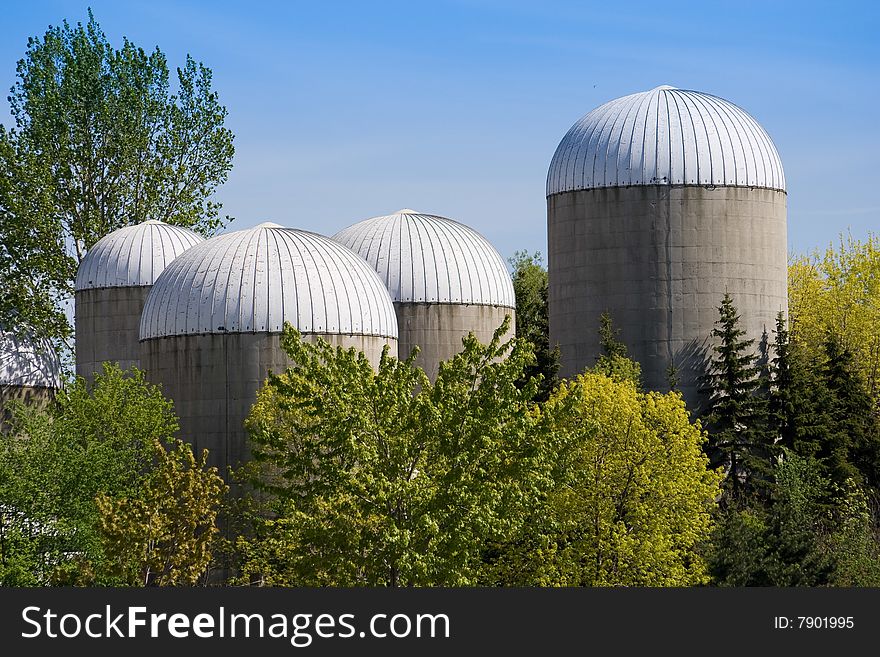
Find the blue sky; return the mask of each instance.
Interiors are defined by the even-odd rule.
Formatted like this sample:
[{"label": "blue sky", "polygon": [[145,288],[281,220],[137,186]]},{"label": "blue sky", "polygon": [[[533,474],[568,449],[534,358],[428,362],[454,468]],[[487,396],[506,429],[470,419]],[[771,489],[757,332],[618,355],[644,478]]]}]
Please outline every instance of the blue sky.
[{"label": "blue sky", "polygon": [[[6,5],[0,31],[0,90],[9,89],[28,37],[42,34],[50,23],[84,20],[89,4],[114,45],[125,35],[144,48],[160,47],[177,66],[188,52],[211,68],[237,142],[234,169],[218,197],[239,228],[267,220],[329,234],[360,219],[408,207],[452,217],[481,230],[506,257],[518,249],[546,251],[545,175],[555,147],[572,123],[593,107],[616,97],[666,84],[714,93],[744,107],[768,130],[782,156],[788,184],[790,250],[798,252],[824,246],[846,229],[859,238],[880,228],[877,163],[880,146],[880,8],[873,2],[558,2],[442,1],[424,2],[104,2],[50,2],[37,0]],[[8,104],[3,102],[0,121],[9,124]]]}]

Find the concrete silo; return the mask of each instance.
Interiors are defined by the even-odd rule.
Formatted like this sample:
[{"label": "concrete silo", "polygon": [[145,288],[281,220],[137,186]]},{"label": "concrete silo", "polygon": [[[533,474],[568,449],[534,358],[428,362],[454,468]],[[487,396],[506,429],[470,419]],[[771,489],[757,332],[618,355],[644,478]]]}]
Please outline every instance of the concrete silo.
[{"label": "concrete silo", "polygon": [[[377,272],[389,291],[396,310],[399,330],[399,355],[406,359],[416,345],[420,347],[418,363],[433,381],[441,363],[462,350],[462,338],[472,331],[481,342],[488,342],[507,314],[515,321],[515,297],[509,273],[501,256],[484,237],[469,227],[447,218],[404,209],[396,213],[364,220],[337,233],[333,238],[364,258]],[[508,336],[512,336],[515,328],[512,321]]]},{"label": "concrete silo", "polygon": [[269,371],[281,372],[292,363],[280,346],[280,334],[287,320],[309,340],[321,336],[334,345],[358,348],[377,366],[384,346],[390,344],[392,356],[397,354],[397,325],[390,297],[375,272],[351,251],[323,236],[266,222],[253,228],[223,234],[194,247],[172,263],[157,280],[146,301],[140,327],[141,361],[149,379],[162,385],[165,394],[173,400],[181,425],[181,437],[192,443],[196,451],[209,449],[209,464],[217,467],[222,475],[248,458],[246,434],[243,424]]},{"label": "concrete silo", "polygon": [[158,221],[147,221],[142,223],[121,228],[105,236],[93,245],[80,264],[75,283],[76,374],[89,378],[100,371],[104,362],[118,362],[123,369],[139,365],[139,327],[141,314],[147,294],[160,273],[181,253],[204,240],[192,231]]},{"label": "concrete silo", "polygon": [[641,362],[647,388],[667,389],[667,368],[674,366],[683,395],[692,406],[699,401],[697,379],[723,294],[731,293],[749,337],[760,338],[765,328],[771,331],[777,312],[787,310],[786,195],[782,163],[769,135],[749,114],[729,101],[704,93],[663,86],[608,102],[582,117],[563,138],[552,160],[547,179],[550,339],[561,347],[561,376],[571,376],[594,363],[599,351],[598,330],[601,312],[609,311],[633,357]]},{"label": "concrete silo", "polygon": [[57,354],[50,343],[46,341],[24,339],[10,332],[0,331],[0,432],[8,430],[9,411],[6,404],[11,400],[17,400],[29,404],[44,405],[53,399],[56,392],[60,386],[60,364]]}]

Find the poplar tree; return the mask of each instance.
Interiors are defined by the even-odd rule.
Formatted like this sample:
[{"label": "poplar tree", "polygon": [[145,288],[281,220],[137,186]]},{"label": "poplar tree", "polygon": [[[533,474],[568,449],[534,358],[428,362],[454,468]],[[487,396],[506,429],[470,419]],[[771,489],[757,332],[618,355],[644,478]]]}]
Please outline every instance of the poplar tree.
[{"label": "poplar tree", "polygon": [[0,290],[0,324],[7,330],[26,329],[41,336],[64,341],[72,333],[64,311],[80,261],[94,242],[115,229],[153,219],[188,227],[210,236],[223,222],[213,193],[228,177],[234,152],[232,132],[224,126],[227,111],[212,88],[212,70],[188,56],[172,81],[166,56],[157,48],[149,53],[125,38],[119,48],[112,46],[90,10],[85,24],[50,26],[42,37],[29,38],[24,57],[17,64],[17,79],[8,96],[14,125],[0,130]]}]

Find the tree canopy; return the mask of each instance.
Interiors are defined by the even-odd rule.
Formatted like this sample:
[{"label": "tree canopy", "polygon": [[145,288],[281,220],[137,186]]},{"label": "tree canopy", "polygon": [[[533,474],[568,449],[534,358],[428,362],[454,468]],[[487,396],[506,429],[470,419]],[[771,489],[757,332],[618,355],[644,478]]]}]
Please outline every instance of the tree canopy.
[{"label": "tree canopy", "polygon": [[101,237],[117,228],[154,219],[192,228],[209,236],[222,222],[213,194],[229,175],[234,151],[232,134],[224,125],[227,112],[212,87],[212,71],[189,56],[176,73],[176,85],[172,88],[166,56],[157,48],[148,53],[125,38],[120,49],[112,46],[90,11],[86,24],[51,26],[42,37],[30,38],[8,99],[15,126],[0,129],[0,239],[0,324],[8,329],[24,327],[44,337],[63,339],[71,333],[61,305],[71,296],[76,269],[85,252]]},{"label": "tree canopy", "polygon": [[515,385],[533,358],[528,343],[517,339],[501,344],[509,323],[507,319],[488,345],[481,345],[472,334],[465,340],[462,352],[443,364],[433,385],[411,359],[402,362],[384,353],[376,371],[361,353],[306,341],[287,324],[281,344],[296,365],[268,379],[248,420],[254,455],[260,466],[253,483],[267,496],[267,514],[258,522],[253,538],[241,538],[239,548],[246,558],[241,570],[248,581],[295,585],[467,585],[477,582],[484,544],[510,536],[519,526],[549,468],[550,458],[530,406],[535,390],[534,381],[523,387]]}]

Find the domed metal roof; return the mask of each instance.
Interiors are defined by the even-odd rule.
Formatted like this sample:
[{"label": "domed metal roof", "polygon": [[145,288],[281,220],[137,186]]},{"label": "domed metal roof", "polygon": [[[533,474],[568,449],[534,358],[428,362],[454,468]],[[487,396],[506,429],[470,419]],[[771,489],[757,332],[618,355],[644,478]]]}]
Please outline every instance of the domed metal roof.
[{"label": "domed metal roof", "polygon": [[60,362],[56,352],[47,341],[34,341],[25,339],[5,331],[0,331],[0,385],[4,386],[60,388]]},{"label": "domed metal roof", "polygon": [[512,282],[502,257],[484,237],[469,227],[447,218],[404,209],[393,214],[364,220],[338,232],[333,238],[360,255],[377,271],[395,302],[418,302],[490,305],[515,308],[515,300]]},{"label": "domed metal roof", "polygon": [[223,234],[193,247],[169,265],[156,281],[146,300],[140,326],[140,339],[189,334],[220,333],[280,332],[286,320],[302,332],[397,337],[397,321],[389,295],[376,274],[361,258],[331,239],[310,232],[285,228],[273,223],[264,223],[253,228]]},{"label": "domed metal roof", "polygon": [[153,220],[121,228],[105,236],[95,243],[80,263],[75,283],[76,291],[93,288],[149,286],[153,284],[164,269],[179,255],[194,245],[204,241],[202,237],[187,229]]},{"label": "domed metal roof", "polygon": [[547,182],[547,196],[564,192],[594,188],[639,185],[703,185],[759,187],[785,191],[785,180],[780,157],[770,137],[754,118],[734,104],[710,94],[665,86],[626,96],[609,102],[591,111],[574,124],[559,144],[550,165]]}]

